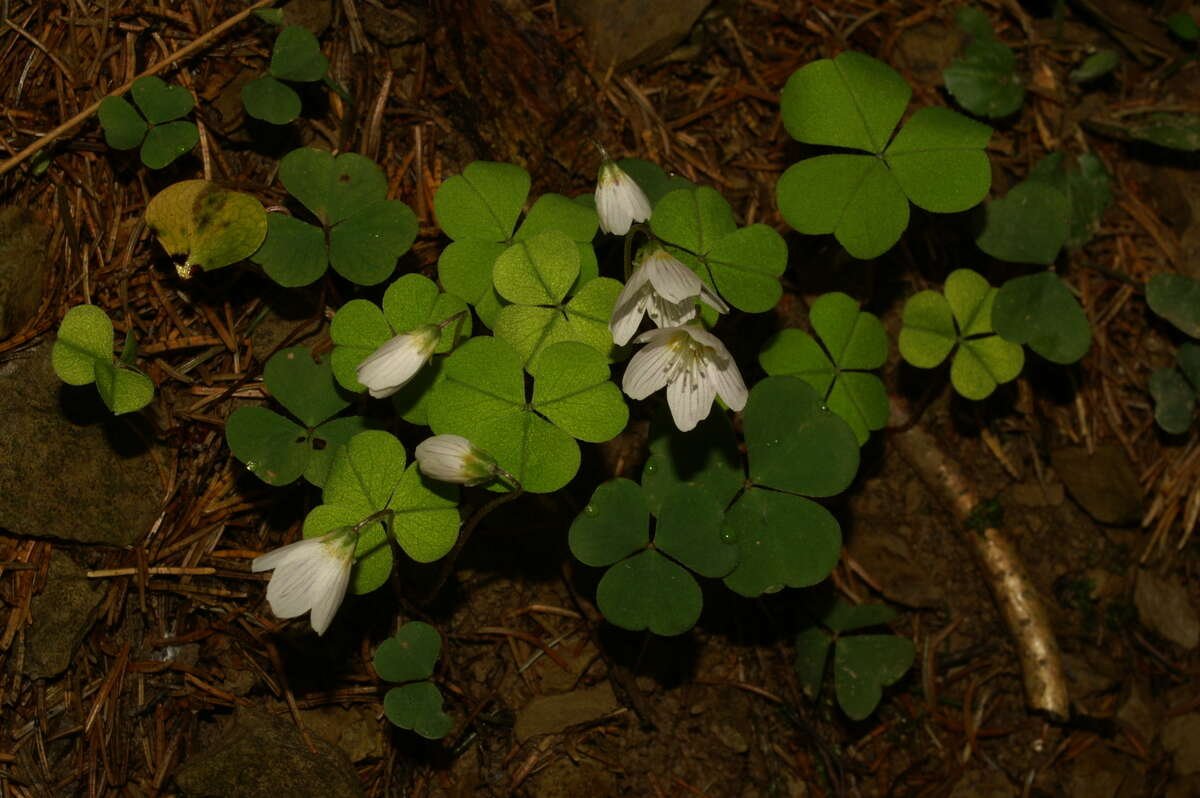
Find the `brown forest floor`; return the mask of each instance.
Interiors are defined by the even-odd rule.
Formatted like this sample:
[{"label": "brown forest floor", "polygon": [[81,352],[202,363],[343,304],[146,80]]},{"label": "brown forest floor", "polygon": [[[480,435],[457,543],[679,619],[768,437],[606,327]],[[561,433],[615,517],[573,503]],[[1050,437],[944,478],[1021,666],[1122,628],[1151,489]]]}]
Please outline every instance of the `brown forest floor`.
[{"label": "brown forest floor", "polygon": [[[645,639],[596,626],[593,577],[566,563],[564,532],[590,485],[553,497],[529,497],[487,519],[465,554],[451,589],[432,606],[406,608],[438,625],[446,641],[438,677],[457,727],[443,743],[425,744],[387,727],[369,655],[391,628],[396,599],[387,591],[346,603],[362,621],[337,625],[323,640],[272,616],[248,557],[295,538],[311,493],[265,489],[231,458],[222,424],[237,400],[260,397],[261,363],[286,337],[330,347],[323,313],[304,314],[271,338],[249,334],[257,315],[280,291],[245,268],[227,292],[220,274],[200,286],[182,284],[141,219],[147,199],[169,182],[201,174],[275,204],[282,200],[273,160],[300,142],[375,157],[422,224],[418,242],[399,268],[433,275],[443,241],[431,212],[438,183],[475,159],[518,162],[534,176],[534,193],[591,191],[597,163],[592,139],[718,188],[745,222],[765,221],[787,235],[793,258],[774,325],[803,324],[806,298],[836,287],[893,321],[898,297],[934,284],[973,257],[963,218],[917,218],[900,246],[870,265],[851,261],[832,240],[791,235],[774,208],[774,180],[798,154],[778,120],[778,94],[790,73],[811,60],[855,48],[895,65],[915,86],[913,105],[948,104],[939,73],[961,41],[952,21],[959,2],[843,0],[716,3],[668,58],[621,73],[594,64],[585,35],[550,0],[434,0],[428,4],[337,0],[321,42],[354,105],[331,96],[328,111],[296,125],[291,140],[264,147],[244,136],[229,87],[245,67],[260,69],[270,43],[266,27],[247,21],[164,73],[196,93],[203,146],[180,167],[155,174],[108,150],[94,117],[60,137],[49,170],[35,175],[29,161],[0,178],[0,202],[33,208],[51,228],[52,277],[38,318],[0,346],[3,361],[50,336],[68,307],[86,300],[108,309],[119,330],[135,329],[158,394],[145,415],[159,441],[162,514],[129,551],[0,534],[0,795],[175,795],[174,772],[238,706],[256,706],[308,727],[318,708],[365,707],[369,737],[382,738],[355,762],[365,793],[372,795],[905,796],[1098,795],[1146,795],[1188,795],[1156,728],[1200,706],[1197,658],[1128,617],[1138,565],[1184,579],[1195,602],[1196,546],[1177,546],[1200,508],[1198,434],[1169,440],[1154,427],[1146,377],[1168,357],[1170,332],[1150,317],[1137,290],[1086,263],[1141,279],[1159,271],[1183,271],[1194,253],[1187,201],[1196,161],[1083,134],[1082,118],[1155,104],[1199,111],[1194,62],[1163,82],[1154,71],[1184,49],[1164,36],[1138,33],[1148,11],[1114,0],[1068,3],[1065,39],[1056,39],[1054,20],[1012,0],[983,1],[1000,38],[1015,47],[1031,90],[1021,113],[998,124],[989,149],[999,195],[1048,150],[1095,151],[1112,172],[1115,200],[1090,246],[1059,260],[1094,326],[1095,342],[1080,366],[1032,369],[978,410],[942,395],[924,419],[1007,512],[1005,519],[1047,601],[1074,678],[1075,720],[1058,725],[1026,710],[1012,645],[953,521],[881,437],[865,449],[863,475],[839,509],[852,554],[876,531],[897,532],[903,547],[867,546],[831,580],[850,599],[896,599],[913,607],[893,627],[916,642],[918,662],[867,722],[850,724],[828,700],[803,697],[791,667],[797,591],[747,602],[711,595],[699,628],[677,640]],[[176,3],[11,0],[0,38],[0,155],[6,157],[247,5],[219,0]],[[65,546],[93,569],[132,569],[106,580],[97,619],[65,676],[28,680],[17,665],[32,598],[43,588],[51,548]],[[1132,464],[1145,492],[1144,530],[1100,528],[1063,496],[1048,453],[1063,444],[1117,447]],[[532,698],[612,683],[621,706],[583,725],[519,743],[512,724]],[[1087,43],[1121,48],[1124,66],[1085,101],[1064,79]],[[1154,720],[1140,726],[1115,717],[1135,691]],[[319,309],[341,304],[332,280],[307,291]],[[637,462],[609,452],[591,465],[594,476]],[[149,574],[150,567],[215,568],[215,573]]]}]

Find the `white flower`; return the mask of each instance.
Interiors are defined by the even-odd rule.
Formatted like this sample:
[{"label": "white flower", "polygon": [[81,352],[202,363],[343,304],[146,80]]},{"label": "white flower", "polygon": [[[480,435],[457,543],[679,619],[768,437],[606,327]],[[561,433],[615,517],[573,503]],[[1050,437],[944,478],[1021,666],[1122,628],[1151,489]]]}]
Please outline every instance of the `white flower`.
[{"label": "white flower", "polygon": [[441,328],[437,325],[426,325],[396,336],[384,343],[358,365],[356,372],[358,381],[367,387],[371,396],[377,398],[384,398],[392,395],[411,380],[432,355],[440,340]]},{"label": "white flower", "polygon": [[598,186],[595,193],[595,203],[600,227],[604,232],[625,236],[633,223],[647,220],[651,214],[651,206],[644,192],[636,182],[614,162],[606,159],[601,166],[598,178]]},{"label": "white flower", "polygon": [[423,440],[415,449],[415,457],[423,474],[438,480],[469,485],[481,484],[494,478],[496,473],[494,460],[490,456],[474,447],[468,439],[455,434],[439,434]]},{"label": "white flower", "polygon": [[695,326],[687,325],[649,331],[639,336],[635,342],[648,344],[633,356],[626,369],[622,386],[625,393],[635,400],[643,399],[665,386],[672,417],[679,430],[688,431],[709,415],[714,396],[719,395],[731,409],[736,411],[744,408],[748,392],[735,362],[721,341],[713,335]]},{"label": "white flower", "polygon": [[310,623],[317,634],[322,635],[329,626],[344,597],[354,559],[356,536],[350,529],[340,528],[321,536],[304,539],[284,546],[257,557],[252,563],[252,572],[274,570],[267,588],[267,599],[274,614],[281,618],[294,618],[311,609]]},{"label": "white flower", "polygon": [[644,314],[648,314],[658,327],[676,327],[696,317],[696,298],[698,298],[722,314],[729,311],[728,305],[705,285],[698,275],[661,247],[656,247],[654,251],[644,258],[618,297],[609,324],[616,345],[625,345],[636,331]]}]

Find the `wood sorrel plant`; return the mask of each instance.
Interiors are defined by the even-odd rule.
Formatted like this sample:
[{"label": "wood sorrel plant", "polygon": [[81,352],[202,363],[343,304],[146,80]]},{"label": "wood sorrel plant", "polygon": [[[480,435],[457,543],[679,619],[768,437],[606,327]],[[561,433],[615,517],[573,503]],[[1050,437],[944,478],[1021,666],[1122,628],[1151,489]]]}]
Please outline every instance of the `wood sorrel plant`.
[{"label": "wood sorrel plant", "polygon": [[[350,592],[371,592],[387,582],[399,556],[427,564],[453,554],[488,508],[519,494],[561,491],[580,471],[580,443],[606,442],[624,430],[632,413],[626,397],[654,404],[664,388],[666,412],[653,413],[648,457],[637,481],[621,477],[586,489],[592,497],[567,532],[571,551],[583,564],[604,569],[595,600],[615,626],[665,635],[686,633],[703,615],[702,579],[717,580],[742,597],[819,584],[836,566],[842,542],[840,522],[820,501],[846,491],[857,475],[861,446],[888,422],[890,397],[876,372],[886,361],[888,343],[882,322],[846,293],[819,296],[810,307],[811,332],[783,329],[757,355],[766,376],[758,380],[727,346],[728,316],[768,312],[779,302],[789,253],[783,237],[766,223],[741,226],[722,194],[637,159],[602,162],[598,197],[545,194],[530,202],[531,175],[516,165],[476,161],[442,183],[433,201],[437,222],[450,241],[438,258],[436,278],[394,272],[418,234],[415,214],[400,201],[388,199],[385,171],[362,155],[300,148],[282,158],[277,174],[294,203],[267,213],[255,198],[197,180],[171,185],[150,202],[146,221],[170,255],[184,258],[181,276],[250,259],[283,288],[307,286],[333,273],[356,287],[383,286],[381,303],[354,297],[337,308],[331,323],[332,354],[317,360],[299,346],[276,353],[264,368],[265,388],[289,415],[262,407],[241,407],[229,417],[225,433],[233,454],[269,485],[285,485],[303,476],[322,492],[303,524],[304,537],[342,540],[339,530],[354,529]],[[839,149],[792,165],[776,187],[782,217],[803,234],[833,234],[854,258],[880,257],[904,235],[912,204],[939,214],[969,210],[990,190],[989,127],[946,108],[919,108],[901,125],[912,90],[894,69],[850,51],[803,67],[788,80],[780,108],[786,129],[800,142]],[[1087,320],[1063,280],[1045,268],[994,287],[979,273],[959,268],[941,289],[916,293],[905,308],[899,351],[913,365],[929,369],[951,358],[949,382],[964,397],[980,400],[1021,372],[1025,346],[1054,363],[1074,363],[1091,343]],[[977,245],[997,257],[1042,265],[1086,241],[1108,200],[1107,175],[1094,158],[1069,171],[1059,155],[990,207]],[[379,648],[374,661],[381,677],[401,684],[384,699],[388,718],[429,738],[443,737],[452,727],[431,679],[441,641],[432,628],[410,622]],[[112,363],[112,326],[99,309],[76,308],[64,321],[54,363],[68,383],[97,381],[109,407],[125,413],[150,401],[149,379]],[[912,661],[911,645],[868,637],[838,638],[834,655],[838,698],[851,717],[865,717]],[[275,45],[269,75],[247,86],[246,107],[270,121],[289,122],[300,109],[285,81],[322,80],[328,64],[312,39],[285,28]],[[890,620],[888,611],[842,609],[820,616],[799,641],[806,684],[819,683],[834,636]],[[405,423],[430,429],[424,471],[397,437],[346,411],[381,402]],[[459,482],[500,494],[462,529]],[[623,235],[622,258],[601,264],[595,245],[599,229]],[[1200,386],[1181,352],[1181,373],[1168,388]],[[455,452],[488,472],[460,469]],[[1028,194],[1045,213],[1027,218]],[[327,600],[317,623],[329,622]]]}]

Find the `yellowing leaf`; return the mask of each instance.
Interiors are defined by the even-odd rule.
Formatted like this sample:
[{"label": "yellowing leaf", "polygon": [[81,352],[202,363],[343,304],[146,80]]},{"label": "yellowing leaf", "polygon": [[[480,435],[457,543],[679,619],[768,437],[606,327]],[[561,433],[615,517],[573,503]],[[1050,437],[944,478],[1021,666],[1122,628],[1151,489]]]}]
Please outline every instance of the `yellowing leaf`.
[{"label": "yellowing leaf", "polygon": [[258,249],[266,235],[267,225],[266,213],[259,201],[247,194],[223,189],[210,181],[188,180],[170,185],[151,200],[146,210],[146,222],[169,255],[186,257],[185,263],[177,267],[182,277],[188,278],[195,267],[211,270],[232,264],[248,257]]}]

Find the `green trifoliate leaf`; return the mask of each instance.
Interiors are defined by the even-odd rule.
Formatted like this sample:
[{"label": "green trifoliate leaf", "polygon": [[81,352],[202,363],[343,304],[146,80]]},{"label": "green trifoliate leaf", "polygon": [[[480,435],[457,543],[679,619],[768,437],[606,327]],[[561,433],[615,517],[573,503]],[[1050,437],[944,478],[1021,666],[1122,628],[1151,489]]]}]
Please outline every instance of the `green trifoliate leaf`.
[{"label": "green trifoliate leaf", "polygon": [[1006,340],[1019,344],[1025,344],[1047,360],[1062,364],[1074,363],[1083,357],[1091,346],[1091,329],[1084,311],[1061,279],[1047,271],[1010,280],[1003,285],[996,296],[992,317],[997,333]]},{"label": "green trifoliate leaf", "polygon": [[289,484],[303,474],[309,461],[310,446],[305,429],[276,413],[263,407],[250,406],[237,408],[228,418],[225,428],[226,440],[234,456],[246,465],[247,469],[268,484],[277,486]]},{"label": "green trifoliate leaf", "polygon": [[840,638],[836,645],[834,659],[834,683],[839,705],[851,720],[863,720],[873,712],[882,697],[882,688],[896,682],[909,670],[915,658],[915,649],[911,640],[891,635],[862,635]]},{"label": "green trifoliate leaf", "polygon": [[195,101],[190,91],[182,86],[168,84],[157,76],[144,76],[135,80],[131,88],[131,93],[138,108],[150,124],[157,125],[181,118],[190,112],[195,105]]},{"label": "green trifoliate leaf", "polygon": [[95,364],[95,382],[101,398],[110,411],[117,415],[137,411],[151,402],[153,398],[154,385],[146,375],[136,370],[116,365],[111,360],[107,362],[97,360]]},{"label": "green trifoliate leaf", "polygon": [[1066,246],[1073,249],[1081,247],[1091,239],[1099,225],[1100,219],[1113,198],[1109,186],[1110,178],[1102,162],[1093,154],[1089,153],[1079,156],[1076,169],[1068,169],[1063,153],[1052,153],[1041,160],[1029,174],[1027,180],[1042,182],[1059,190],[1067,197],[1070,215],[1068,236],[1065,241]]},{"label": "green trifoliate leaf", "polygon": [[102,101],[99,107],[98,114],[108,146],[120,150],[128,150],[139,146],[144,138],[149,127],[145,121],[128,101],[119,96],[109,96]]},{"label": "green trifoliate leaf", "polygon": [[1194,417],[1197,398],[1197,390],[1177,368],[1164,368],[1155,370],[1151,375],[1148,385],[1148,389],[1155,403],[1155,419],[1159,427],[1171,434],[1183,434],[1188,431]]},{"label": "green trifoliate leaf", "polygon": [[810,320],[825,347],[800,330],[784,330],[768,341],[759,357],[764,370],[770,375],[791,375],[805,380],[822,396],[830,409],[850,425],[861,445],[868,439],[870,431],[882,428],[887,422],[889,406],[886,390],[877,376],[864,372],[881,367],[886,358],[887,340],[882,325],[875,315],[859,310],[857,302],[845,294],[831,293],[818,298],[810,310]]},{"label": "green trifoliate leaf", "polygon": [[568,540],[572,555],[586,565],[597,567],[609,566],[646,547],[649,542],[648,528],[649,514],[642,488],[630,480],[618,478],[601,484],[594,492],[589,502],[571,524]]},{"label": "green trifoliate leaf", "polygon": [[538,368],[538,363],[546,349],[557,343],[571,341],[587,344],[610,361],[614,355],[614,346],[608,322],[622,285],[611,278],[597,278],[587,283],[566,304],[555,307],[528,305],[507,305],[499,309],[493,324],[496,336],[510,343],[522,357],[526,368],[532,372]]},{"label": "green trifoliate leaf", "polygon": [[519,167],[511,164],[478,161],[469,164],[461,175],[452,176],[443,182],[435,195],[434,204],[435,214],[443,230],[451,239],[496,242],[506,241],[512,236],[514,227],[530,188],[530,175]]},{"label": "green trifoliate leaf", "polygon": [[669,636],[681,634],[694,626],[702,611],[702,594],[696,581],[685,569],[653,550],[646,550],[611,567],[600,580],[597,589],[597,603],[607,620],[619,627],[632,631],[648,629],[655,634]]},{"label": "green trifoliate leaf", "polygon": [[501,467],[518,478],[526,490],[532,492],[551,492],[562,487],[573,477],[579,466],[579,448],[573,438],[534,412],[527,403],[521,357],[509,344],[497,338],[475,337],[462,346],[445,361],[445,379],[435,386],[429,410],[429,422],[435,434],[459,434],[494,456]]},{"label": "green trifoliate leaf", "polygon": [[998,259],[1018,263],[1048,264],[1053,262],[1070,233],[1071,206],[1067,197],[1062,191],[1042,181],[1026,180],[1011,189],[1005,197],[994,200],[987,205],[985,226],[976,241],[980,249]]},{"label": "green trifoliate leaf", "polygon": [[216,184],[202,180],[188,180],[172,184],[152,198],[146,209],[146,223],[169,255],[186,255],[186,261],[180,272],[186,276],[194,266],[210,270],[230,265],[251,256],[263,242],[268,230],[267,214],[258,200],[247,194],[221,189]]},{"label": "green trifoliate leaf", "polygon": [[269,75],[264,75],[245,84],[241,91],[242,101],[248,115],[275,125],[285,125],[298,118],[302,110],[302,100],[294,89]]},{"label": "green trifoliate leaf", "polygon": [[738,549],[734,541],[722,539],[724,504],[710,495],[694,491],[689,494],[680,492],[671,495],[661,507],[654,537],[655,548],[703,576],[718,578],[728,575],[738,563]]},{"label": "green trifoliate leaf", "polygon": [[847,51],[832,59],[821,59],[799,69],[787,81],[781,99],[781,114],[785,127],[793,138],[809,144],[839,146],[879,153],[883,151],[911,96],[911,88],[897,72],[882,62],[859,53]]},{"label": "green trifoliate leaf", "polygon": [[985,398],[993,392],[997,385],[1014,379],[1023,367],[1024,357],[1021,347],[996,335],[992,325],[993,307],[998,291],[972,270],[958,269],[947,277],[943,295],[932,291],[923,291],[912,297],[905,306],[899,344],[900,353],[906,361],[919,368],[933,368],[940,364],[951,351],[957,349],[951,367],[951,381],[957,391],[966,398],[976,400]]},{"label": "green trifoliate leaf", "polygon": [[1183,332],[1194,338],[1200,338],[1200,280],[1176,274],[1161,273],[1153,275],[1147,283],[1146,292],[1147,303],[1156,314],[1170,322]]},{"label": "green trifoliate leaf", "polygon": [[884,153],[884,158],[905,195],[917,206],[929,211],[941,213],[959,212],[975,206],[985,197],[991,184],[991,172],[988,158],[984,150],[992,134],[991,128],[945,108],[928,107],[918,110],[900,131]]},{"label": "green trifoliate leaf", "polygon": [[288,26],[281,31],[276,39],[273,49],[269,69],[272,75],[277,78],[300,82],[313,82],[321,80],[328,71],[328,60],[321,52],[319,43],[313,33],[304,27],[296,26]]},{"label": "green trifoliate leaf", "polygon": [[841,545],[840,527],[832,515],[810,499],[752,487],[736,501],[726,515],[723,533],[726,539],[736,541],[739,553],[739,565],[723,580],[730,589],[744,596],[752,597],[790,587],[802,587],[815,584],[826,578],[837,563]]},{"label": "green trifoliate leaf", "polygon": [[[849,254],[862,260],[877,257],[894,245],[908,225],[909,203],[901,188],[883,161],[871,155],[830,154],[814,157],[794,164],[785,171],[777,185],[777,201],[781,212],[788,224],[801,233],[812,235],[832,233]],[[821,191],[814,191],[812,186],[822,186]]]},{"label": "green trifoliate leaf", "polygon": [[441,638],[435,628],[423,622],[412,621],[405,624],[392,636],[379,645],[373,659],[374,671],[385,681],[400,683],[427,679],[432,676],[441,650]]},{"label": "green trifoliate leaf", "polygon": [[425,563],[436,561],[449,553],[457,540],[461,521],[458,505],[460,490],[458,485],[426,479],[415,462],[408,467],[395,490],[386,508],[395,511],[394,532],[401,549],[416,562]]},{"label": "green trifoliate leaf", "polygon": [[649,456],[643,470],[642,481],[648,504],[653,513],[660,515],[665,504],[677,493],[684,496],[705,495],[711,497],[724,509],[746,482],[737,442],[727,414],[711,414],[688,433],[680,433],[665,412],[652,426]]},{"label": "green trifoliate leaf", "polygon": [[410,730],[428,739],[442,739],[453,729],[453,722],[442,710],[443,700],[440,692],[432,682],[420,681],[393,688],[385,695],[383,704],[385,713],[390,721],[399,728]]},{"label": "green trifoliate leaf", "polygon": [[609,367],[604,356],[585,344],[567,341],[546,348],[532,373],[535,378],[532,408],[571,435],[581,440],[598,443],[611,439],[623,430],[628,420],[628,409],[620,389],[611,380]]},{"label": "green trifoliate leaf", "polygon": [[563,299],[579,274],[579,251],[574,241],[563,233],[556,230],[547,230],[534,236],[516,242],[497,258],[493,267],[493,281],[498,294],[509,302],[527,305],[555,305]]},{"label": "green trifoliate leaf", "polygon": [[86,385],[95,381],[95,363],[112,363],[114,334],[112,322],[102,309],[93,305],[79,305],[68,311],[60,325],[51,355],[53,367],[60,380],[70,385]]},{"label": "green trifoliate leaf", "polygon": [[811,386],[800,378],[777,376],[761,380],[750,393],[744,412],[744,435],[748,452],[750,480],[758,485],[810,496],[832,496],[846,489],[854,479],[859,463],[859,447],[853,431],[846,422],[823,406],[821,398]]}]

